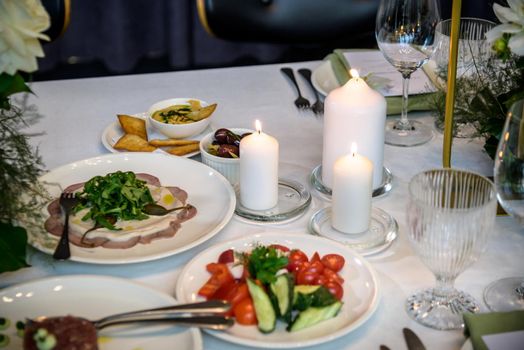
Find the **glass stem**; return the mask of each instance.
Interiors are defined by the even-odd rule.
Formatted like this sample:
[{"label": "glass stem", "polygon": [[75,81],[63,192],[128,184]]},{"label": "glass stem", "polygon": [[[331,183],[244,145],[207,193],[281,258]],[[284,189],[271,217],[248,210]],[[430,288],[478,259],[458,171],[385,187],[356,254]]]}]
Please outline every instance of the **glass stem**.
[{"label": "glass stem", "polygon": [[454,282],[455,278],[446,278],[441,276],[437,276],[436,279],[436,286],[434,289],[435,294],[439,296],[440,297],[447,298],[454,293],[455,293]]},{"label": "glass stem", "polygon": [[401,117],[396,126],[397,129],[404,130],[411,130],[412,126],[408,119],[407,112],[408,114],[408,103],[409,85],[410,77],[411,73],[402,73],[402,79],[403,77],[402,86],[402,102]]}]

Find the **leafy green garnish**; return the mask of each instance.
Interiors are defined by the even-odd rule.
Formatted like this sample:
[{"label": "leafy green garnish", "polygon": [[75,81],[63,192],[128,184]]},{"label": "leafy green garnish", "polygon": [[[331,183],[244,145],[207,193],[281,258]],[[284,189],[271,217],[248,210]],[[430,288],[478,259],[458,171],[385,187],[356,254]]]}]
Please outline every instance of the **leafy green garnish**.
[{"label": "leafy green garnish", "polygon": [[111,219],[132,220],[141,220],[149,218],[143,211],[144,206],[154,202],[146,182],[137,178],[133,172],[125,172],[119,171],[105,176],[96,176],[85,183],[83,192],[78,195],[80,202],[74,209],[74,214],[85,208],[91,209],[82,217],[83,222],[92,219],[97,224],[103,227],[113,230],[120,230],[111,223]]},{"label": "leafy green garnish", "polygon": [[249,271],[252,277],[258,279],[264,284],[268,284],[276,280],[275,274],[281,269],[288,265],[288,258],[282,254],[282,252],[272,247],[258,246],[249,254],[248,267]]}]

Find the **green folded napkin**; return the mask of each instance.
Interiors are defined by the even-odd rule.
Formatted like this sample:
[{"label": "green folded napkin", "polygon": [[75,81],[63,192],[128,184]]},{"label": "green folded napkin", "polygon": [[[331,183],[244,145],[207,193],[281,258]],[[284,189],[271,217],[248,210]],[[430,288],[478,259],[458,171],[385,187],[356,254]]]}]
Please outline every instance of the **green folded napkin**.
[{"label": "green folded napkin", "polygon": [[[338,82],[341,86],[347,82],[350,78],[349,71],[351,68],[344,55],[344,50],[336,49],[334,51],[326,56],[324,60],[328,60],[331,64],[335,76]],[[422,93],[424,94],[411,95],[408,100],[408,111],[421,111],[430,110],[432,105],[432,98],[434,97],[434,93]],[[402,103],[402,96],[386,96],[387,108],[387,115],[399,114],[401,113]]]},{"label": "green folded napkin", "polygon": [[475,314],[468,313],[464,314],[465,327],[464,334],[470,337],[474,350],[488,350],[482,338],[484,335],[501,333],[524,330],[524,311],[512,311],[510,312],[499,312]]}]

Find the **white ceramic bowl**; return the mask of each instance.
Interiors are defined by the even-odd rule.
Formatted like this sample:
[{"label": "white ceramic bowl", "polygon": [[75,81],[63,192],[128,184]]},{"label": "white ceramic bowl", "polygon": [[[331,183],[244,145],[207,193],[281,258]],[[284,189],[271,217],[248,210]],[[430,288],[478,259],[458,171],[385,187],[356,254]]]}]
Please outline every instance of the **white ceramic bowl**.
[{"label": "white ceramic bowl", "polygon": [[[240,158],[224,158],[213,155],[208,152],[208,147],[213,143],[215,132],[211,132],[203,137],[200,143],[200,149],[202,162],[207,165],[216,170],[228,179],[231,184],[234,185],[239,182],[239,176]],[[250,132],[255,132],[251,129],[237,128],[227,128],[231,131],[239,135]]]},{"label": "white ceramic bowl", "polygon": [[170,138],[187,138],[199,134],[205,130],[209,125],[214,113],[210,116],[199,121],[185,124],[171,124],[160,122],[152,118],[152,114],[156,111],[177,104],[186,104],[188,100],[196,100],[200,101],[202,107],[209,106],[207,102],[194,98],[172,98],[154,103],[148,110],[149,120],[151,124],[157,131]]}]

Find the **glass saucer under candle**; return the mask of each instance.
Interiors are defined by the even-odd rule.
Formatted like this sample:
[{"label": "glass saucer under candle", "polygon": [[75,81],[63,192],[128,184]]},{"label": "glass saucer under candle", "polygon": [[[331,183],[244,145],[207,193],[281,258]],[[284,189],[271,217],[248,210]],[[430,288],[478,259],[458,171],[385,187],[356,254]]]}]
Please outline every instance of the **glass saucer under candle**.
[{"label": "glass saucer under candle", "polygon": [[298,182],[292,180],[279,178],[278,191],[278,201],[275,207],[265,210],[253,210],[245,207],[241,204],[240,197],[239,185],[234,186],[237,199],[235,213],[242,218],[252,221],[270,223],[283,223],[291,221],[299,217],[304,213],[311,203],[311,195],[304,185]]},{"label": "glass saucer under candle", "polygon": [[318,211],[311,217],[308,227],[311,234],[337,241],[352,248],[364,256],[375,254],[380,252],[388,248],[398,236],[398,225],[395,219],[385,211],[376,207],[372,207],[371,216],[371,222],[367,231],[360,233],[345,233],[334,229],[331,225],[331,207],[327,207]]},{"label": "glass saucer under candle", "polygon": [[[324,195],[327,199],[331,199],[331,195],[332,193],[331,188],[327,187],[322,181],[322,165],[316,166],[311,173],[310,178],[311,185],[320,193]],[[387,167],[383,167],[383,172],[382,183],[377,188],[373,189],[372,196],[377,197],[388,193],[392,188],[392,182],[393,176],[391,172]]]}]

